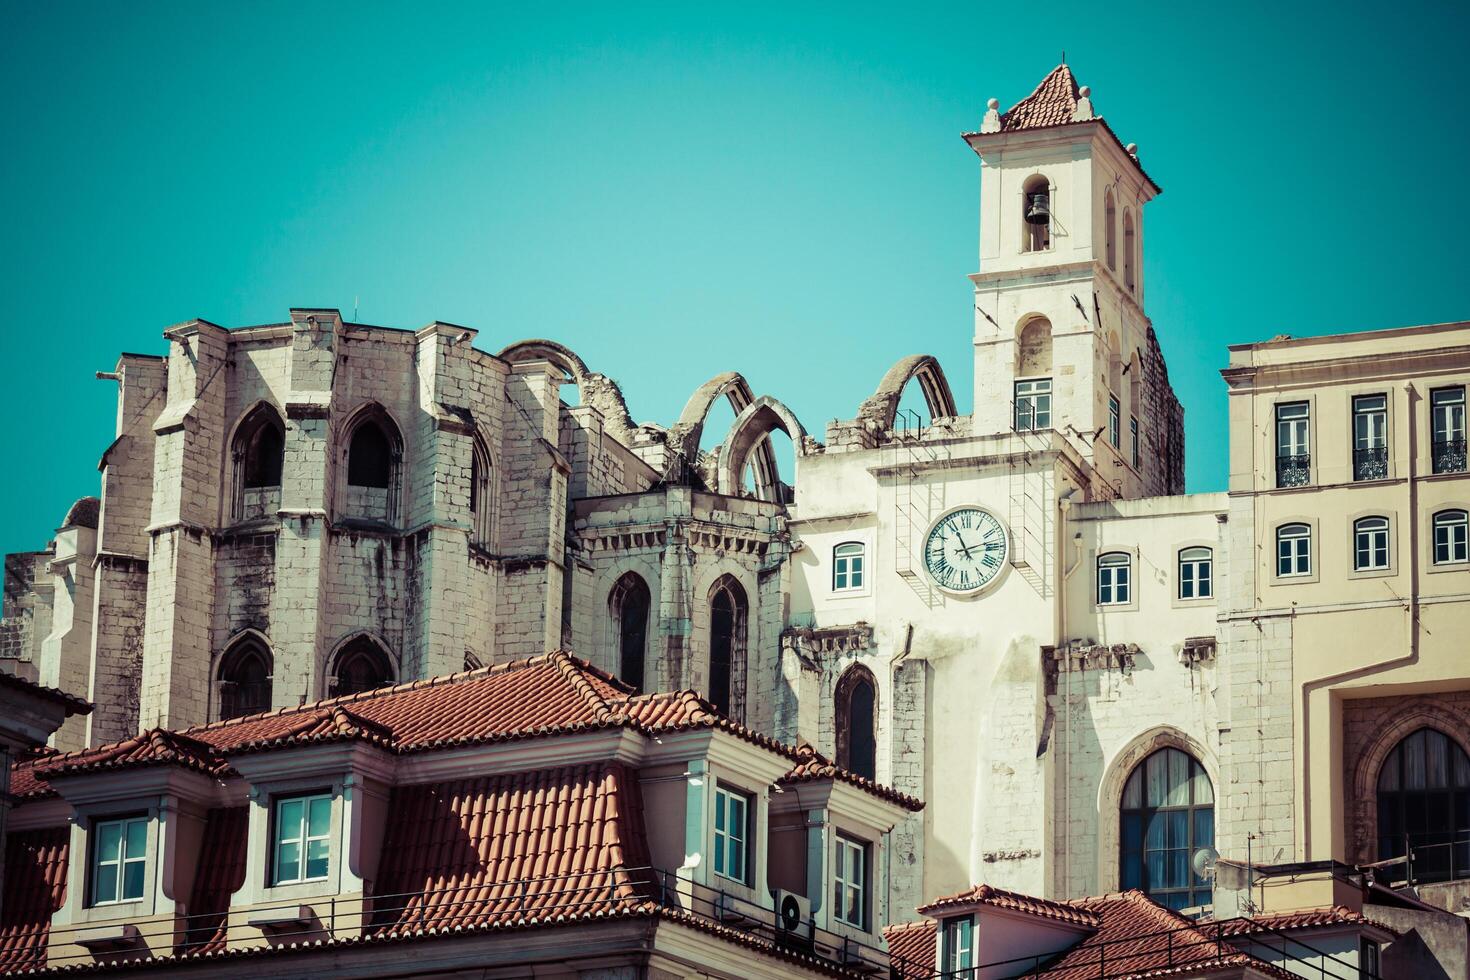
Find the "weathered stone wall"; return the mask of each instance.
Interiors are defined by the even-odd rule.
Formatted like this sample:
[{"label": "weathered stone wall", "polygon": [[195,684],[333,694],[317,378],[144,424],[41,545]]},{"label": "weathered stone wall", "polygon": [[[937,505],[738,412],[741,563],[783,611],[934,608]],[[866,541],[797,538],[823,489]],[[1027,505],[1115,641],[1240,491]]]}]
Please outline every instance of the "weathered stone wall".
[{"label": "weathered stone wall", "polygon": [[51,556],[49,551],[13,553],[5,556],[3,605],[0,609],[0,669],[33,681],[37,680],[40,645],[51,629],[52,587],[49,574],[45,570]]}]

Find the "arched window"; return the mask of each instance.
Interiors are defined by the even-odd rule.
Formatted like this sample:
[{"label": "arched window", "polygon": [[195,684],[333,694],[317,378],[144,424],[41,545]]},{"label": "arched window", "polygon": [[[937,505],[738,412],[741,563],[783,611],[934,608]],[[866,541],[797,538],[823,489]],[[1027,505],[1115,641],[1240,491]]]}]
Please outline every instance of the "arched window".
[{"label": "arched window", "polygon": [[1051,223],[1052,189],[1046,177],[1038,175],[1028,179],[1023,186],[1022,205],[1022,216],[1023,252],[1045,251],[1051,247]]},{"label": "arched window", "polygon": [[1470,523],[1467,519],[1467,511],[1460,509],[1438,511],[1433,518],[1433,563],[1437,565],[1463,563],[1470,561],[1470,546],[1467,546],[1467,527]]},{"label": "arched window", "polygon": [[1389,554],[1389,523],[1386,518],[1374,516],[1357,519],[1354,523],[1354,571],[1387,569],[1390,565]]},{"label": "arched window", "polygon": [[833,553],[833,592],[862,590],[866,585],[865,554],[865,545],[857,542],[847,542],[835,546]]},{"label": "arched window", "polygon": [[487,448],[478,435],[474,438],[472,450],[469,505],[472,523],[472,544],[483,549],[493,548],[495,499],[494,490],[494,467]]},{"label": "arched window", "polygon": [[220,720],[269,711],[272,706],[272,656],[261,640],[249,635],[234,643],[220,660],[217,678],[219,716]]},{"label": "arched window", "polygon": [[745,592],[733,578],[724,575],[715,585],[710,595],[710,628],[711,638],[709,700],[722,712],[734,720],[742,720],[743,706],[743,687],[748,606]]},{"label": "arched window", "polygon": [[876,751],[877,685],[870,671],[861,665],[853,665],[841,676],[835,691],[836,725],[836,752],[838,765],[851,772],[876,781]]},{"label": "arched window", "polygon": [[1470,877],[1470,760],[1459,744],[1442,732],[1426,727],[1413,732],[1392,749],[1379,773],[1377,785],[1378,835],[1378,860],[1410,855],[1409,877],[1418,882]]},{"label": "arched window", "polygon": [[231,519],[242,520],[265,516],[279,509],[284,453],[284,427],[279,416],[270,405],[260,404],[238,425],[231,449],[234,479],[231,509]]},{"label": "arched window", "polygon": [[1105,248],[1107,265],[1110,270],[1116,272],[1117,268],[1116,260],[1117,230],[1116,208],[1114,195],[1110,186],[1105,193]]},{"label": "arched window", "polygon": [[1097,556],[1097,605],[1127,605],[1131,600],[1131,555],[1123,552],[1111,552]]},{"label": "arched window", "polygon": [[1125,785],[1120,810],[1120,885],[1122,889],[1139,888],[1159,903],[1177,910],[1211,902],[1211,883],[1192,872],[1192,857],[1198,850],[1214,846],[1213,790],[1208,776],[1198,761],[1179,749],[1164,748],[1154,752],[1134,768]]},{"label": "arched window", "polygon": [[1280,526],[1277,531],[1277,577],[1305,576],[1311,574],[1312,565],[1311,550],[1311,530],[1309,525],[1302,523],[1293,523]]},{"label": "arched window", "polygon": [[1124,254],[1123,258],[1125,284],[1130,291],[1135,291],[1135,229],[1133,216],[1131,211],[1124,210]]},{"label": "arched window", "polygon": [[369,636],[359,635],[346,644],[337,655],[332,673],[328,680],[329,698],[385,687],[393,682],[393,672],[390,659],[381,646]]},{"label": "arched window", "polygon": [[619,678],[637,690],[643,690],[644,684],[646,641],[651,601],[650,589],[637,573],[628,572],[619,579],[610,594],[609,605],[612,621],[616,626],[619,642]]},{"label": "arched window", "polygon": [[1211,598],[1213,594],[1213,570],[1212,549],[1207,547],[1193,547],[1180,550],[1178,557],[1178,598],[1183,599],[1198,599]]},{"label": "arched window", "polygon": [[391,523],[397,519],[402,449],[402,441],[397,428],[385,412],[377,406],[371,406],[359,413],[348,440],[345,516]]}]

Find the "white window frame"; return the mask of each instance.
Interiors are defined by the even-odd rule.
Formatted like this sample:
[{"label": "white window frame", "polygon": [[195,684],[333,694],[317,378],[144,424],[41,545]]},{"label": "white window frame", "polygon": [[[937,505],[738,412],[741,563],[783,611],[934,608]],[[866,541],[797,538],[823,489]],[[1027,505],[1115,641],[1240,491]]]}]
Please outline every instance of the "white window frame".
[{"label": "white window frame", "polygon": [[[1053,394],[1052,377],[1017,379],[1013,387],[1013,426],[1018,431],[1040,431],[1052,428],[1052,400]],[[1023,425],[1022,405],[1028,409],[1025,414],[1026,424]]]},{"label": "white window frame", "polygon": [[[1276,529],[1274,563],[1277,578],[1297,578],[1308,577],[1314,575],[1312,549],[1313,527],[1305,522],[1294,521],[1281,524]],[[1282,572],[1282,541],[1304,542],[1300,545],[1293,545],[1291,557],[1291,571]],[[1304,534],[1293,530],[1288,534],[1288,529],[1304,529]]]},{"label": "white window frame", "polygon": [[[92,823],[87,888],[90,907],[126,904],[141,901],[147,893],[147,868],[149,821],[148,816],[129,816],[96,820]],[[140,864],[143,868],[139,892],[135,895],[125,894],[128,867]],[[117,827],[119,831],[117,847],[112,854],[104,856],[100,851],[104,828]],[[128,845],[129,832],[134,826],[142,828],[143,842],[141,853],[134,854]],[[99,885],[106,874],[113,882],[113,897],[109,899],[98,899]]]},{"label": "white window frame", "polygon": [[846,541],[834,546],[833,554],[832,592],[854,592],[863,591],[866,587],[866,543],[855,541]]},{"label": "white window frame", "polygon": [[1436,459],[1434,447],[1445,442],[1467,440],[1467,394],[1465,384],[1439,386],[1430,390],[1428,401],[1430,435],[1429,450],[1431,457],[1430,472],[1460,474],[1465,470],[1439,470],[1434,467]]},{"label": "white window frame", "polygon": [[1376,572],[1390,570],[1392,566],[1391,522],[1388,517],[1381,515],[1368,515],[1352,521],[1353,545],[1353,572]]},{"label": "white window frame", "polygon": [[1096,577],[1096,605],[1101,606],[1124,606],[1132,604],[1133,598],[1131,575],[1133,560],[1131,553],[1124,551],[1111,551],[1098,554],[1095,561]]},{"label": "white window frame", "polygon": [[[328,880],[331,873],[331,832],[333,795],[328,791],[315,793],[283,795],[272,799],[269,885],[273,887]],[[327,868],[321,875],[307,875],[311,845],[321,841],[327,849]],[[328,810],[326,832],[319,834],[310,834],[310,818],[313,804],[324,801]],[[297,876],[283,877],[281,871],[281,853],[284,845],[297,844]],[[302,804],[301,816],[294,826],[286,826],[282,819],[282,807],[298,801]]]},{"label": "white window frame", "polygon": [[1108,423],[1109,431],[1109,441],[1115,450],[1121,450],[1121,407],[1117,395],[1110,394],[1108,403],[1109,417]]},{"label": "white window frame", "polygon": [[[752,795],[742,790],[716,783],[714,797],[715,810],[713,822],[713,853],[712,868],[716,876],[748,886],[751,878],[751,833],[754,799]],[[739,854],[740,867],[736,869],[730,866],[733,852]],[[738,805],[740,818],[732,823],[733,809]]]},{"label": "white window frame", "polygon": [[[1177,577],[1177,598],[1184,601],[1205,600],[1214,599],[1213,550],[1206,546],[1189,546],[1179,550],[1176,563]],[[1191,594],[1186,595],[1186,569],[1189,570],[1188,582]],[[1200,584],[1203,580],[1205,588],[1201,589]]]},{"label": "white window frame", "polygon": [[1307,479],[1305,485],[1312,485],[1314,472],[1311,445],[1312,404],[1310,400],[1277,403],[1274,407],[1274,429],[1275,437],[1274,468],[1272,474],[1272,486],[1283,489],[1280,479],[1280,459],[1289,457],[1307,456]]},{"label": "white window frame", "polygon": [[1140,432],[1138,420],[1135,416],[1130,416],[1131,458],[1131,464],[1135,469],[1139,469],[1141,464],[1140,445]]},{"label": "white window frame", "polygon": [[[863,931],[868,931],[868,881],[870,845],[865,842],[838,831],[835,835],[833,874],[834,888],[833,916],[836,921]],[[857,919],[849,918],[846,913],[852,909],[855,900]]]},{"label": "white window frame", "polygon": [[942,976],[948,980],[970,980],[973,976],[974,964],[974,916],[968,915],[950,917],[943,920],[941,929],[942,937]]},{"label": "white window frame", "polygon": [[[1431,564],[1442,567],[1466,564],[1470,559],[1470,512],[1462,508],[1451,507],[1436,511],[1431,517]],[[1440,558],[1441,550],[1445,551],[1446,557]]]}]

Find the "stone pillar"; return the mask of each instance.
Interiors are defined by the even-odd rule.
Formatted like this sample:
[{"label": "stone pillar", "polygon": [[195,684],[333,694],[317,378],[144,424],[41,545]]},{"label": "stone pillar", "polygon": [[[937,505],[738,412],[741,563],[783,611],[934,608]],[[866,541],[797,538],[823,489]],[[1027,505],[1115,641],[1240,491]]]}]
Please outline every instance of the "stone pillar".
[{"label": "stone pillar", "polygon": [[[922,660],[901,660],[893,666],[889,715],[886,730],[889,742],[889,786],[919,799],[925,799],[925,764],[927,720],[926,716],[928,665]],[[903,815],[890,833],[890,908],[896,920],[908,919],[930,896],[924,888],[924,813],[920,812]]]},{"label": "stone pillar", "polygon": [[167,403],[155,422],[153,498],[139,726],[179,728],[207,721],[209,712],[214,580],[212,532],[220,511],[222,445],[227,331],[197,319],[170,329],[164,334],[169,341]]},{"label": "stone pillar", "polygon": [[693,558],[687,538],[687,524],[692,510],[692,491],[687,487],[666,487],[665,545],[661,556],[660,589],[658,600],[658,626],[656,637],[659,666],[658,677],[649,679],[661,690],[681,690],[693,687],[690,647],[692,632],[691,582]]},{"label": "stone pillar", "polygon": [[337,338],[342,328],[340,314],[334,310],[291,310],[292,341],[289,364],[289,388],[284,403],[286,431],[283,459],[280,522],[275,551],[275,593],[269,639],[272,647],[272,706],[278,708],[324,697],[322,658],[326,655],[323,625],[324,580],[331,557],[330,520],[338,456],[332,445],[331,409]]},{"label": "stone pillar", "polygon": [[[83,498],[68,515],[68,523],[58,531],[55,541],[55,554],[49,566],[53,584],[53,607],[52,630],[42,644],[38,683],[85,699],[89,693],[95,572],[93,565],[96,546],[96,498]],[[72,716],[52,735],[51,744],[60,751],[73,751],[85,747],[87,727],[84,716]],[[85,506],[87,513],[78,514]]]},{"label": "stone pillar", "polygon": [[1051,761],[1055,753],[1036,754],[1045,728],[1045,693],[1039,648],[1020,643],[1007,650],[992,680],[991,698],[984,726],[974,805],[977,832],[970,856],[969,878],[1027,894],[1051,896],[1052,786]]}]

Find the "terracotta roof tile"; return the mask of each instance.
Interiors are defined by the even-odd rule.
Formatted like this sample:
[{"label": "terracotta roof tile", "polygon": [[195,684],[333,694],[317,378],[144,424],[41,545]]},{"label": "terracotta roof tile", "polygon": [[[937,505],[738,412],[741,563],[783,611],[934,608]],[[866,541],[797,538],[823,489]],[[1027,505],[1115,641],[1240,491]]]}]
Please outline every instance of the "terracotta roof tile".
[{"label": "terracotta roof tile", "polygon": [[70,827],[11,832],[6,839],[4,889],[0,902],[0,973],[44,968],[51,917],[65,903],[67,860]]},{"label": "terracotta roof tile", "polygon": [[1040,128],[1070,123],[1080,98],[1079,86],[1069,66],[1061,64],[1047,75],[1031,94],[1014,105],[1001,118],[1001,128],[1003,132]]},{"label": "terracotta roof tile", "polygon": [[182,942],[175,950],[176,956],[188,952],[205,952],[222,948],[225,940],[225,929],[231,896],[243,885],[245,877],[248,835],[248,806],[236,806],[208,810],[199,851],[199,862],[188,905],[187,931]]},{"label": "terracotta roof tile", "polygon": [[987,905],[1060,921],[1086,929],[1097,929],[1101,923],[1099,916],[1090,910],[1073,904],[1053,901],[1005,890],[982,884],[965,891],[938,899],[918,909],[921,914],[933,915],[951,907],[970,905]]},{"label": "terracotta roof tile", "polygon": [[39,760],[35,766],[35,775],[44,780],[53,776],[144,765],[175,765],[210,775],[218,775],[227,771],[224,760],[210,744],[178,732],[154,728],[120,742]]},{"label": "terracotta roof tile", "polygon": [[884,929],[884,936],[887,941],[891,967],[898,980],[927,980],[935,975],[936,938],[937,924],[930,921],[919,922],[890,926]]},{"label": "terracotta roof tile", "polygon": [[[1270,931],[1296,930],[1344,925],[1367,926],[1377,929],[1387,929],[1357,912],[1342,906],[1336,906],[1290,912],[1237,918],[1219,921],[1218,926],[1226,936],[1241,936]],[[1210,929],[1214,930],[1216,924],[1211,924]]]},{"label": "terracotta roof tile", "polygon": [[32,754],[20,757],[12,764],[10,790],[11,796],[20,801],[30,800],[54,795],[54,791],[38,777],[36,770],[39,765],[59,755],[54,749],[44,748]]}]

